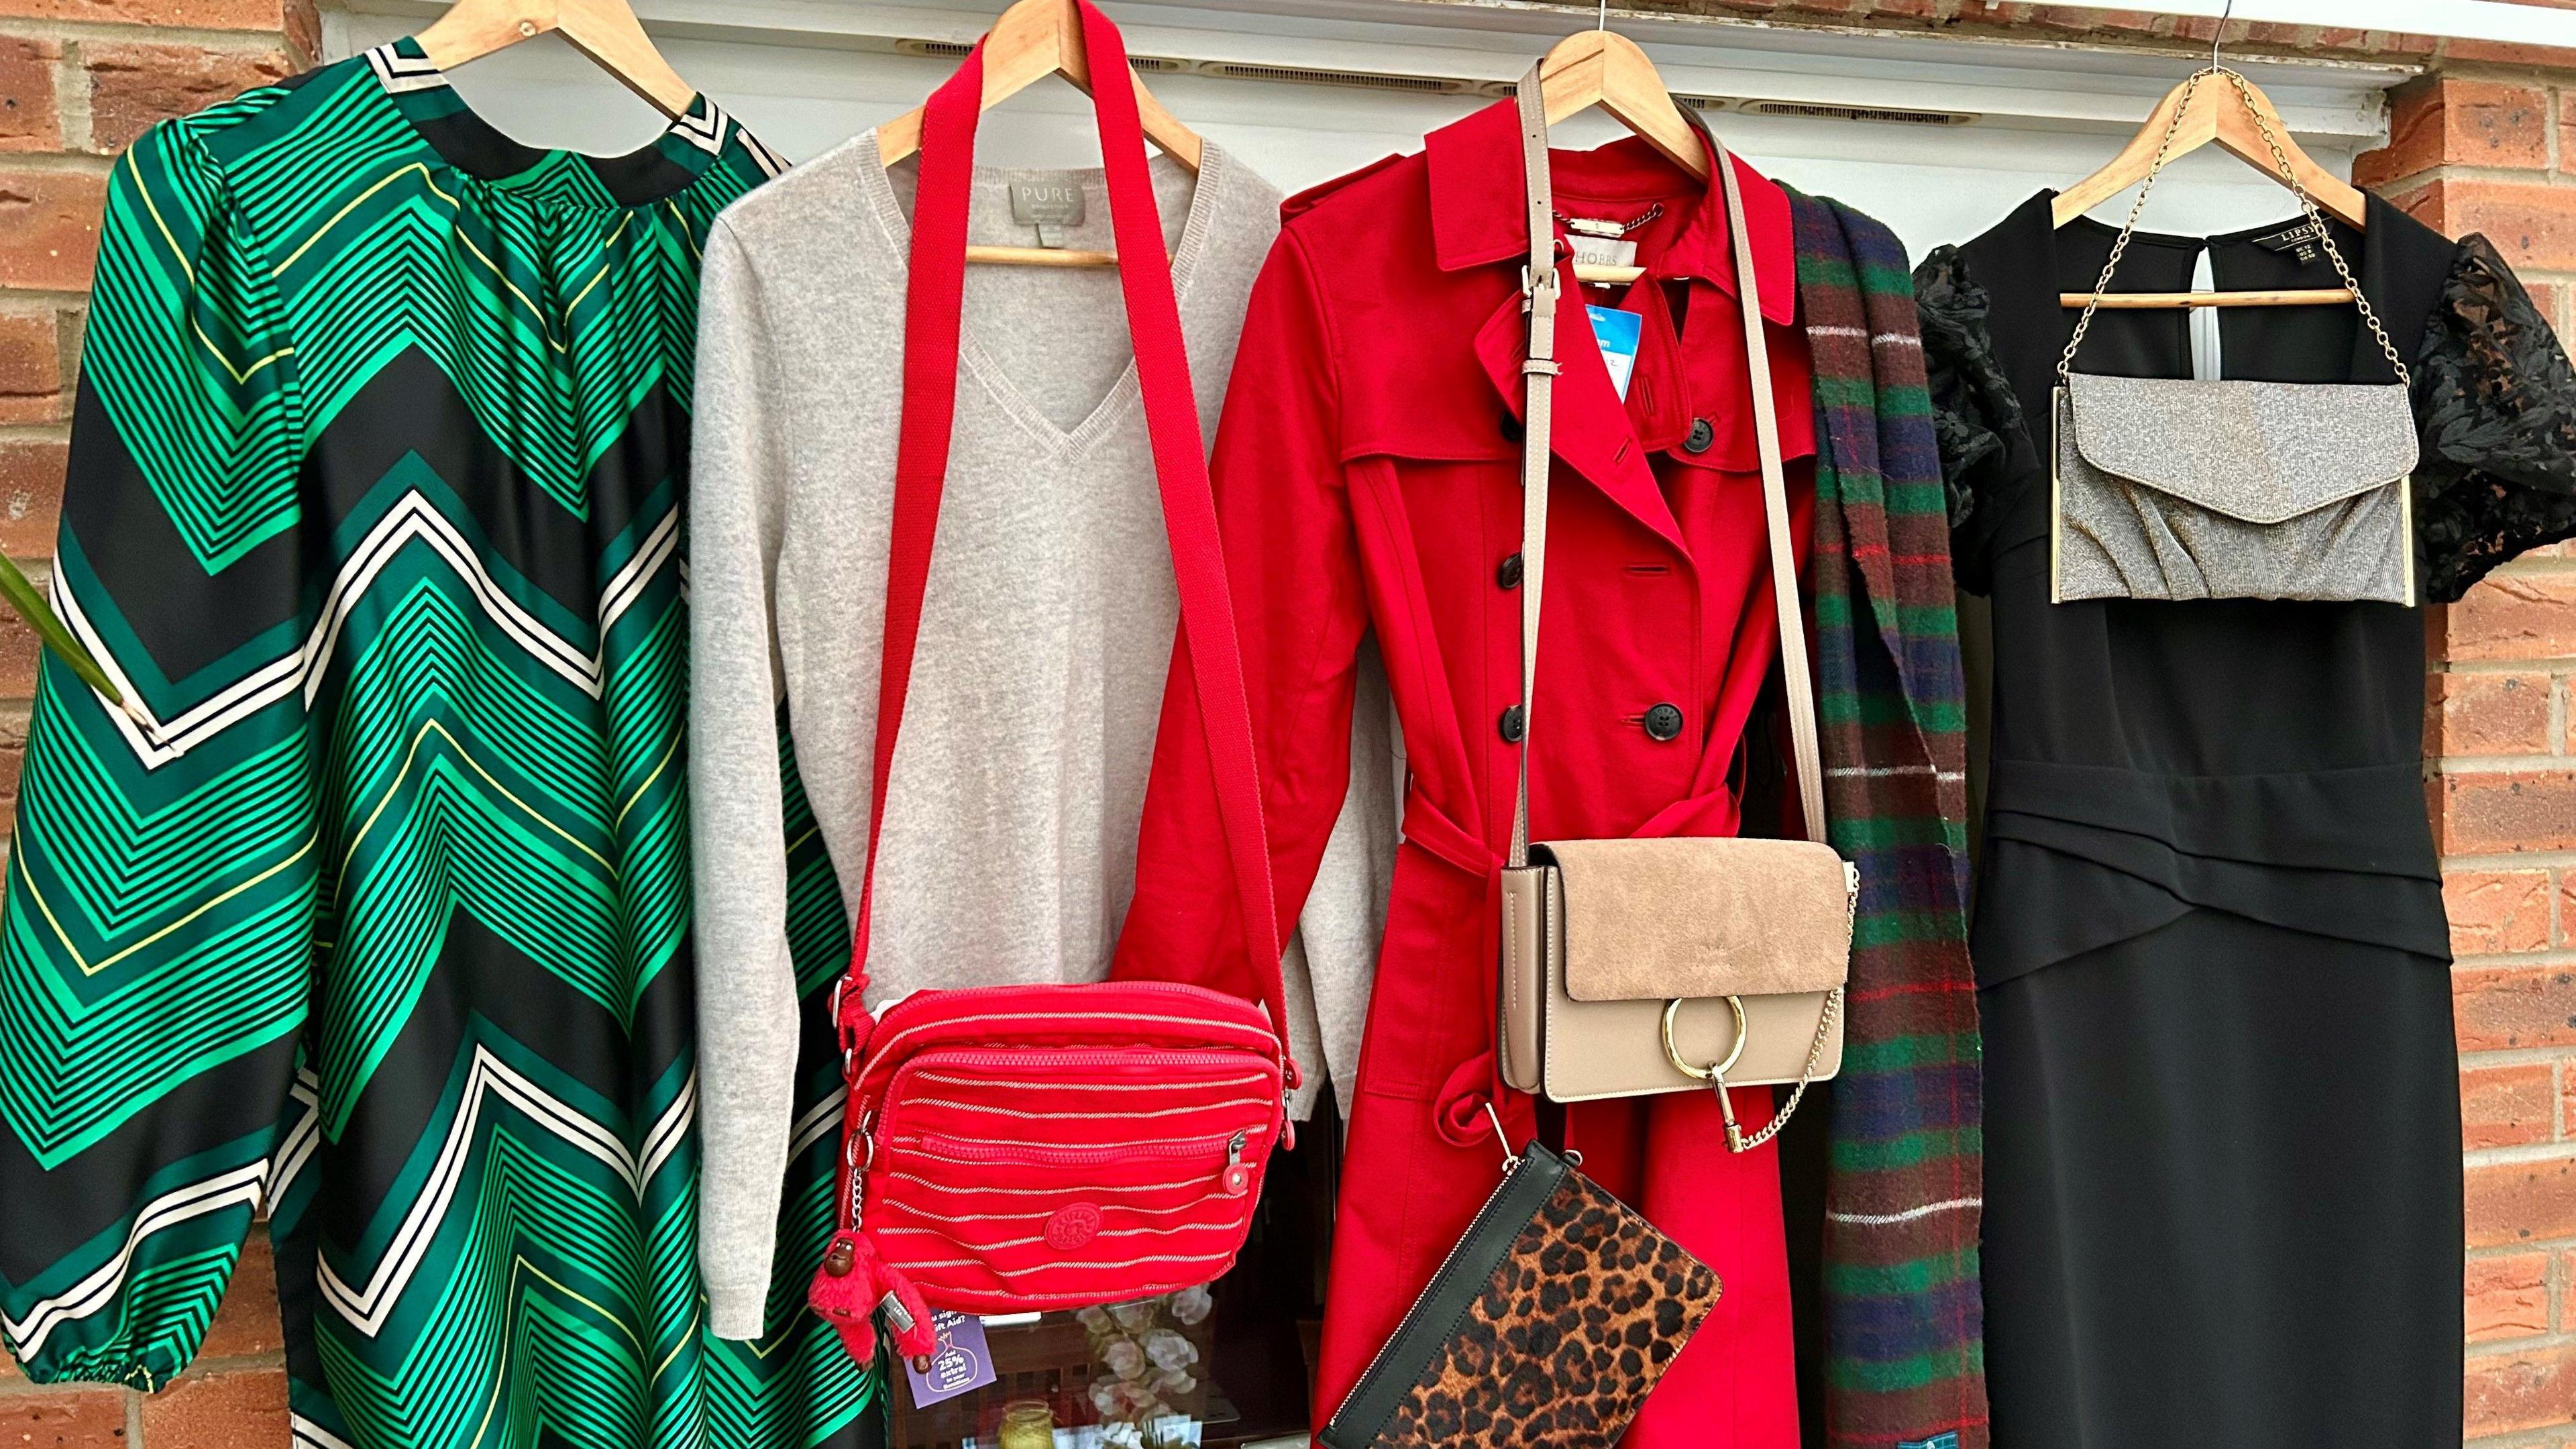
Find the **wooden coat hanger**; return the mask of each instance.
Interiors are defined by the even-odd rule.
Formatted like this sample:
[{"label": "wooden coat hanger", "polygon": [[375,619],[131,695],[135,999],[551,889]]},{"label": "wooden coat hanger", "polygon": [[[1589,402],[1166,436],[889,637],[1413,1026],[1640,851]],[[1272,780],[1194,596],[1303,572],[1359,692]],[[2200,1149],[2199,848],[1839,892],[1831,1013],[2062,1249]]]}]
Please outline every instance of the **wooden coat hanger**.
[{"label": "wooden coat hanger", "polygon": [[[2060,228],[2150,176],[2162,150],[2166,163],[2213,142],[2288,188],[2279,163],[2285,158],[2299,185],[2322,211],[2360,229],[2367,225],[2367,201],[2359,190],[2328,172],[2297,144],[2276,107],[2255,83],[2222,66],[2215,41],[2209,66],[2173,88],[2119,154],[2102,169],[2056,195],[2052,205],[2053,225]],[[2231,292],[2105,293],[2098,304],[2105,309],[2129,309],[2347,304],[2354,300],[2348,288]],[[2088,292],[2061,293],[2061,306],[2080,309],[2093,299]],[[2262,115],[2259,125],[2247,102]]]},{"label": "wooden coat hanger", "polygon": [[1681,113],[1651,61],[1633,41],[1603,28],[1571,35],[1556,44],[1541,61],[1541,79],[1548,123],[1552,126],[1597,104],[1644,140],[1660,154],[1703,183],[1711,177],[1702,139]]},{"label": "wooden coat hanger", "polygon": [[[1546,118],[1550,127],[1597,105],[1645,141],[1659,154],[1703,183],[1711,179],[1707,154],[1698,131],[1684,118],[1650,59],[1634,42],[1603,27],[1562,39],[1543,58],[1540,69]],[[1580,283],[1629,284],[1643,275],[1642,267],[1579,262],[1573,270]]]},{"label": "wooden coat hanger", "polygon": [[[984,40],[982,110],[987,110],[1046,76],[1059,75],[1088,94],[1092,83],[1075,0],[1017,0],[997,18]],[[1194,174],[1201,168],[1203,141],[1167,111],[1130,69],[1144,136]],[[1065,267],[1115,266],[1115,254],[1106,251],[1035,247],[969,245],[968,262]],[[917,107],[876,129],[881,164],[889,167],[919,151],[926,109]]]},{"label": "wooden coat hanger", "polygon": [[453,0],[447,11],[414,38],[429,62],[445,72],[545,32],[554,32],[667,117],[675,119],[689,111],[699,91],[678,75],[650,40],[626,0]]}]

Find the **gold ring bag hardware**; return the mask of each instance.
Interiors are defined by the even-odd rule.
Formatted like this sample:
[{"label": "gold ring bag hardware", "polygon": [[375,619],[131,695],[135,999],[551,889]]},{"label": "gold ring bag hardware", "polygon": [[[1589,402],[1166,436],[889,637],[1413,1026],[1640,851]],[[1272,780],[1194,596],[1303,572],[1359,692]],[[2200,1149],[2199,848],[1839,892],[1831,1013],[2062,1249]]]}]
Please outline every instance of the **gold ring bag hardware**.
[{"label": "gold ring bag hardware", "polygon": [[[1559,295],[1544,113],[1525,104],[1522,117],[1530,234],[1522,601],[1522,756],[1502,898],[1499,1037],[1504,1083],[1562,1102],[1714,1088],[1735,1152],[1759,1146],[1787,1122],[1807,1084],[1837,1073],[1858,874],[1824,841],[1825,813],[1816,721],[1768,359],[1761,334],[1758,289],[1738,178],[1725,149],[1710,137],[1729,215],[1761,471],[1793,760],[1806,839],[1658,838],[1531,842],[1528,837],[1528,757],[1545,731],[1534,687],[1543,594],[1555,325]],[[1777,1084],[1796,1086],[1770,1123],[1748,1132],[1736,1121],[1728,1087]]]},{"label": "gold ring bag hardware", "polygon": [[[2194,75],[2057,368],[2051,481],[2051,593],[2054,603],[2107,598],[2162,600],[2217,598],[2415,602],[2410,483],[2420,450],[2409,396],[2411,376],[2264,115],[2234,71],[2215,69]],[[2234,83],[2307,216],[2308,226],[2351,294],[2397,379],[2390,383],[2328,384],[2120,377],[2075,372],[2072,365],[2126,249],[2194,88],[2215,75]]]}]

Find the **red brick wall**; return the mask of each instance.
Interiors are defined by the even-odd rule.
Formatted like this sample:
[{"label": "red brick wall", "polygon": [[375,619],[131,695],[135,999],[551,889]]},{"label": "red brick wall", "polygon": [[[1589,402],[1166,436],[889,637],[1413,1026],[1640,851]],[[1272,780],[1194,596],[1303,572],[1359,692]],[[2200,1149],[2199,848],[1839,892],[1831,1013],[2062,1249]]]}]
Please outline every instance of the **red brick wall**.
[{"label": "red brick wall", "polygon": [[[104,180],[117,153],[147,126],[304,67],[318,51],[318,26],[309,0],[0,0],[0,548],[40,580],[52,547],[72,394]],[[31,1385],[0,1352],[0,1445],[10,1449],[281,1449],[288,1442],[285,1383],[273,1281],[263,1240],[254,1244],[195,1366],[164,1393],[148,1397],[120,1388]],[[0,609],[0,810],[13,807],[36,650],[32,635]]]},{"label": "red brick wall", "polygon": [[[2576,545],[2512,565],[2458,606],[2428,611],[2428,795],[2447,866],[2467,1134],[2469,1433],[2482,1449],[2576,1449],[2576,706]],[[51,545],[102,183],[116,152],[147,125],[307,64],[319,48],[311,0],[0,0],[0,549],[39,575]],[[2287,52],[2401,59],[2438,68],[2398,93],[2389,147],[2362,159],[2359,178],[2445,231],[2484,230],[2535,285],[2563,333],[2576,319],[2576,52],[2433,40],[2373,31],[2235,24],[2226,38],[2239,54]],[[273,1276],[256,1240],[198,1363],[164,1394],[30,1385],[0,1358],[0,1449],[272,1449],[287,1442]],[[2210,38],[2211,21],[1994,0],[1624,0],[1622,4],[1959,35],[2049,36],[2169,47]],[[0,811],[12,804],[35,650],[30,636],[0,621]]]},{"label": "red brick wall", "polygon": [[[2469,1252],[2467,1414],[2472,1443],[2562,1445],[2576,1419],[2576,852],[2576,723],[2568,709],[2576,666],[2576,551],[2565,545],[2509,565],[2458,605],[2427,611],[2429,797],[2445,862],[2462,1064]],[[2395,96],[2389,147],[2362,159],[2360,177],[2438,229],[2483,232],[2509,256],[2566,334],[2576,293],[2576,72],[2482,68],[2413,82]]]}]

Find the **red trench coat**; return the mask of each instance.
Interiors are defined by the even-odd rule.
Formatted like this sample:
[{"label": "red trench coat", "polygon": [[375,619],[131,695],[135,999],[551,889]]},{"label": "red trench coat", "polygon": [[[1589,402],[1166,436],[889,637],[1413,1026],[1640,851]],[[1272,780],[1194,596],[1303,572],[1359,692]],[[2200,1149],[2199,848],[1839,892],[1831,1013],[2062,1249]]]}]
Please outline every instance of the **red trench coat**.
[{"label": "red trench coat", "polygon": [[[1513,105],[1506,100],[1431,135],[1423,151],[1298,197],[1253,294],[1212,464],[1249,678],[1283,930],[1307,895],[1345,790],[1356,651],[1373,629],[1386,665],[1411,771],[1389,912],[1363,1048],[1331,1265],[1316,1422],[1337,1406],[1497,1181],[1502,1153],[1481,1112],[1490,1092],[1496,872],[1506,843],[1518,761],[1520,488],[1517,480],[1526,236]],[[1559,215],[1646,222],[1632,234],[1655,285],[1630,287],[1621,306],[1642,313],[1642,343],[1623,405],[1581,307],[1561,309],[1547,597],[1531,738],[1534,838],[1735,833],[1739,744],[1776,651],[1750,405],[1723,197],[1631,141],[1552,159]],[[1727,1287],[1718,1310],[1660,1386],[1629,1440],[1637,1449],[1789,1449],[1797,1443],[1785,1261],[1774,1149],[1729,1155],[1710,1096],[1577,1107],[1565,1130],[1595,1176],[1712,1265]],[[1176,658],[1141,829],[1138,885],[1117,956],[1119,974],[1186,978],[1251,995],[1194,695]],[[1811,458],[1815,429],[1786,195],[1742,171],[1786,453]],[[1792,465],[1800,556],[1813,510],[1810,468]],[[1509,1093],[1503,1107],[1517,1143],[1535,1130],[1530,1099]],[[1762,1121],[1767,1093],[1741,1091],[1736,1110]]]}]

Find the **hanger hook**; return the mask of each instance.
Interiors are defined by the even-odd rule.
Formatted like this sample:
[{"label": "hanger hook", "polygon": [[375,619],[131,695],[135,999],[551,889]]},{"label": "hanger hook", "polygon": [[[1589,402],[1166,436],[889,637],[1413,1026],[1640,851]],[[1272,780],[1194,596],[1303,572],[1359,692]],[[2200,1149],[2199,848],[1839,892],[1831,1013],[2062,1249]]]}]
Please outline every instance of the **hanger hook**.
[{"label": "hanger hook", "polygon": [[[1608,0],[1597,0],[1596,30],[1600,32],[1606,32],[1607,10]],[[2232,5],[2233,0],[2227,2]]]},{"label": "hanger hook", "polygon": [[2221,58],[2221,47],[2225,28],[2232,16],[2235,0],[2225,0],[2221,15],[2215,28],[2213,34],[2209,68],[2214,71],[2223,69]]}]

